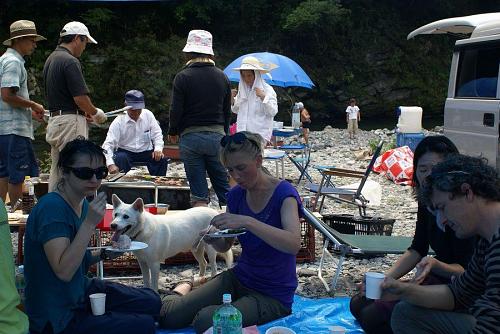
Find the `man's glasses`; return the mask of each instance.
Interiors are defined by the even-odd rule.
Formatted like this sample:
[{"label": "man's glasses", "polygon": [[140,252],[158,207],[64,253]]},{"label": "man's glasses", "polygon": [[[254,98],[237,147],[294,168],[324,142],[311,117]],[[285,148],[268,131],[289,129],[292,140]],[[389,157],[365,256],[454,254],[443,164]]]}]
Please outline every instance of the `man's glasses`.
[{"label": "man's glasses", "polygon": [[74,175],[78,178],[84,180],[90,180],[95,174],[96,178],[96,179],[100,180],[104,178],[108,175],[108,171],[107,167],[104,166],[94,169],[87,167],[74,167],[66,166],[65,168],[73,172]]},{"label": "man's glasses", "polygon": [[227,135],[223,137],[222,138],[220,142],[221,146],[225,147],[231,143],[239,144],[240,145],[244,143],[246,139],[247,140],[256,147],[260,150],[260,146],[253,140],[247,137],[244,133],[240,132],[238,132],[233,135]]}]

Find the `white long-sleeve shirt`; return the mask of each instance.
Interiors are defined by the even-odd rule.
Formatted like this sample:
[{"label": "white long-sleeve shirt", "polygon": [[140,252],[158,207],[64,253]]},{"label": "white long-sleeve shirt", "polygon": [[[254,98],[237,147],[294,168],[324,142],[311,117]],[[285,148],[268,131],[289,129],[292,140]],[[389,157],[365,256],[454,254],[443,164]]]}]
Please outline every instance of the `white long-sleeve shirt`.
[{"label": "white long-sleeve shirt", "polygon": [[147,109],[143,109],[137,121],[135,121],[126,114],[118,116],[111,124],[108,130],[107,136],[102,146],[105,151],[106,163],[107,166],[114,164],[113,155],[115,150],[119,148],[127,150],[136,153],[142,152],[154,149],[154,151],[162,151],[164,144],[162,131],[153,113]]},{"label": "white long-sleeve shirt", "polygon": [[[247,131],[260,134],[265,140],[270,141],[272,136],[273,124],[273,120],[278,111],[277,98],[274,89],[262,79],[259,71],[254,71],[256,76],[252,88],[248,87],[241,78],[237,95],[232,108],[232,112],[237,114],[237,131]],[[256,95],[255,88],[259,88],[265,91],[265,97],[263,100]]]}]

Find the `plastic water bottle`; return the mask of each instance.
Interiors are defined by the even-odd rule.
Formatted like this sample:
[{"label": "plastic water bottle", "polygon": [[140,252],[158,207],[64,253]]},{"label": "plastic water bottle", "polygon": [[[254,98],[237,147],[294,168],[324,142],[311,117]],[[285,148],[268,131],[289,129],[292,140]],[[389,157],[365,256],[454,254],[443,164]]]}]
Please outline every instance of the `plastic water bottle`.
[{"label": "plastic water bottle", "polygon": [[215,312],[213,316],[213,334],[242,334],[242,314],[238,309],[231,305],[231,294],[223,294],[223,305],[218,308]]},{"label": "plastic water bottle", "polygon": [[29,214],[34,206],[35,200],[34,185],[30,178],[30,176],[26,176],[24,181],[22,193],[22,205],[21,203],[23,215],[24,214]]},{"label": "plastic water bottle", "polygon": [[24,271],[24,267],[25,266],[21,265],[16,268],[15,285],[21,300],[21,305],[24,305],[25,297],[25,289],[26,283],[25,285]]}]

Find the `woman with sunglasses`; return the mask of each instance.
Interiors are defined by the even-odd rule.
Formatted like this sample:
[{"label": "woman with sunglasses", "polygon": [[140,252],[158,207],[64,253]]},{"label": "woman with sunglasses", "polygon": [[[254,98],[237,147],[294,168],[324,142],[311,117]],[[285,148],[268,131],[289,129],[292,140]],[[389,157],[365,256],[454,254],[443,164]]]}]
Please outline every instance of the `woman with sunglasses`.
[{"label": "woman with sunglasses", "polygon": [[[475,242],[474,238],[464,239],[458,239],[450,228],[441,224],[441,219],[428,210],[425,204],[419,202],[418,207],[416,227],[414,237],[410,247],[385,274],[395,279],[399,279],[407,274],[415,268],[417,269],[414,281],[418,284],[432,285],[437,284],[448,284],[453,276],[458,276],[463,273],[472,255]],[[390,324],[392,310],[399,300],[387,300],[391,298],[373,301],[364,297],[364,282],[360,287],[361,292],[352,298],[350,304],[350,310],[366,333],[393,333]],[[413,182],[415,195],[417,195],[431,171],[433,166],[445,160],[447,156],[459,153],[457,147],[447,138],[443,136],[428,136],[421,141],[415,150],[413,162]],[[430,246],[435,253],[435,257],[427,256]]]},{"label": "woman with sunglasses", "polygon": [[[30,333],[107,333],[155,333],[154,317],[160,313],[160,297],[151,289],[139,289],[95,279],[90,280],[86,276],[90,265],[106,258],[106,252],[102,249],[90,251],[87,247],[97,225],[103,218],[106,205],[106,197],[104,193],[98,194],[90,204],[85,197],[95,193],[108,173],[102,148],[85,139],[75,139],[67,144],[60,154],[58,164],[61,174],[56,190],[43,196],[33,209],[27,221],[25,245],[26,310],[30,320]],[[106,314],[99,316],[92,315],[88,296],[93,293],[106,293]]]},{"label": "woman with sunglasses", "polygon": [[[243,250],[236,266],[223,272],[197,289],[190,292],[190,285],[182,284],[176,287],[175,293],[164,297],[160,320],[160,325],[167,328],[181,328],[193,324],[197,333],[202,333],[211,326],[213,313],[220,306],[223,293],[232,294],[232,304],[242,312],[243,327],[265,323],[290,314],[295,290],[297,286],[296,267],[296,255],[301,246],[299,215],[301,215],[302,207],[300,199],[294,187],[286,181],[277,179],[266,172],[262,165],[263,158],[262,139],[260,135],[244,131],[231,136],[223,136],[221,159],[230,174],[237,183],[228,194],[228,211],[213,218],[211,225],[218,230],[231,229],[245,229],[246,233],[237,236]],[[220,252],[226,252],[233,244],[235,238],[217,238],[205,237],[204,240]]]}]

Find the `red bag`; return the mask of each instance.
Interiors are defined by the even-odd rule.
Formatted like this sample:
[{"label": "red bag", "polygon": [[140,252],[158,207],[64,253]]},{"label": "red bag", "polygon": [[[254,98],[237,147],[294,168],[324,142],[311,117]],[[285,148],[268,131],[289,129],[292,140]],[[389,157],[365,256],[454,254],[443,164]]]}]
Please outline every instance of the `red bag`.
[{"label": "red bag", "polygon": [[382,155],[378,157],[373,167],[373,171],[378,173],[385,174],[387,178],[397,184],[412,185],[413,172],[413,152],[408,146],[404,146],[393,149],[387,151]]}]

